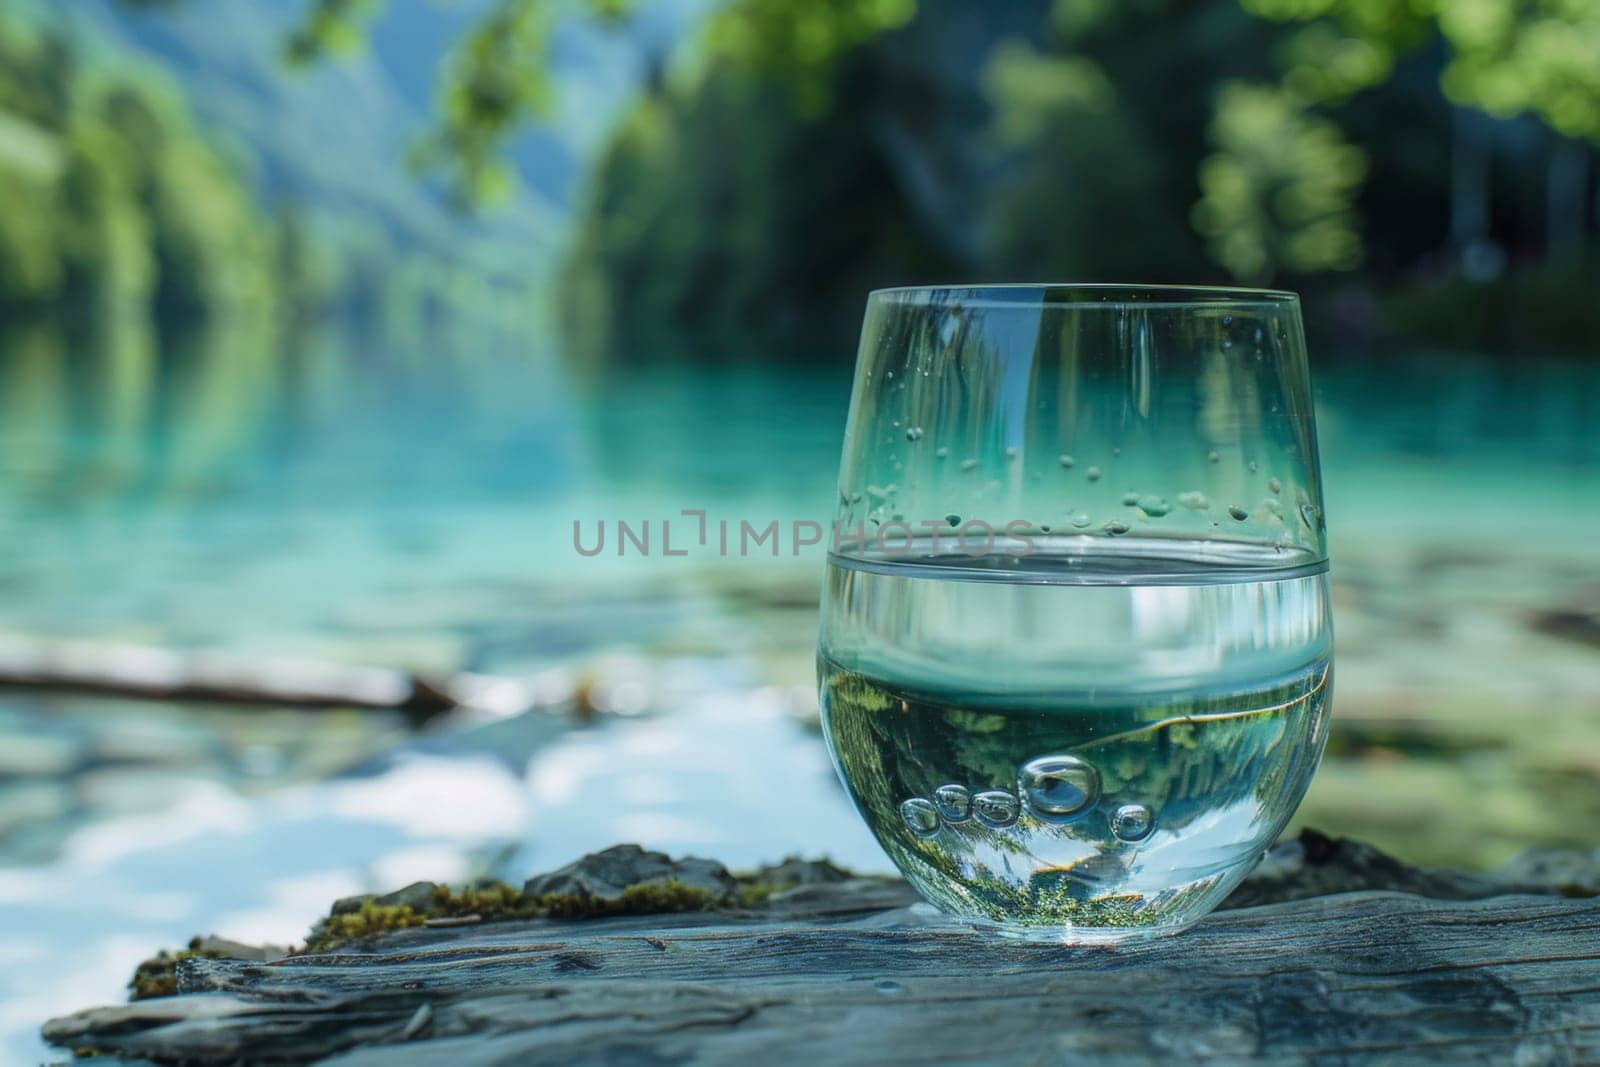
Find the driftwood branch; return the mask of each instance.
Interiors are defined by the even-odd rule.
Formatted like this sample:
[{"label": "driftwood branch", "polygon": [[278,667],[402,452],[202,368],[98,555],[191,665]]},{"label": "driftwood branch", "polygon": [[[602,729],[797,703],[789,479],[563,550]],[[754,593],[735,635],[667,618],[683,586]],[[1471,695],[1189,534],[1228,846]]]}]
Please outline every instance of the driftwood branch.
[{"label": "driftwood branch", "polygon": [[459,708],[476,709],[499,715],[581,703],[582,689],[564,676],[551,675],[527,679],[508,679],[465,673],[430,678],[396,669],[273,658],[256,658],[212,651],[188,651],[129,644],[40,638],[0,633],[0,686],[107,695],[154,700],[249,704],[310,708],[329,707],[398,710],[419,721]]},{"label": "driftwood branch", "polygon": [[[761,902],[684,914],[462,922],[389,933],[334,951],[271,961],[190,959],[177,964],[181,994],[67,1016],[44,1027],[52,1043],[159,1063],[305,1062],[326,1057],[345,1065],[670,1062],[1041,1063],[1086,1056],[1099,1063],[1206,1059],[1333,1062],[1396,1061],[1570,1063],[1600,1059],[1600,917],[1595,856],[1545,853],[1492,876],[1418,871],[1364,846],[1309,834],[1280,845],[1225,909],[1183,936],[1110,950],[1002,941],[927,914],[898,880],[854,877],[822,864],[791,865],[782,888]],[[675,876],[664,856],[618,848],[529,883],[531,887],[619,894],[637,862],[641,884]],[[686,875],[728,900],[717,865],[696,860]]]}]

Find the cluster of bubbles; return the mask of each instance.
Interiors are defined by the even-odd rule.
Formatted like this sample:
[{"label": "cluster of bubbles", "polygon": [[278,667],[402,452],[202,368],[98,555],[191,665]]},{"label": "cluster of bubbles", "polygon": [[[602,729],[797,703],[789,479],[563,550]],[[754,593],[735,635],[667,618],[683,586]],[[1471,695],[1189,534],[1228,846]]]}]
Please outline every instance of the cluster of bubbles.
[{"label": "cluster of bubbles", "polygon": [[[922,837],[933,836],[945,824],[957,825],[972,821],[994,829],[1009,827],[1019,819],[1024,803],[1032,815],[1044,822],[1057,823],[1068,821],[1088,812],[1101,797],[1101,778],[1094,766],[1079,757],[1068,755],[1046,755],[1029,760],[1019,771],[1016,793],[1000,788],[973,793],[965,786],[955,783],[938,786],[931,797],[911,797],[900,804],[901,819],[912,833]],[[1125,804],[1116,808],[1109,817],[1113,835],[1124,842],[1143,841],[1154,830],[1154,814],[1142,804]]]}]

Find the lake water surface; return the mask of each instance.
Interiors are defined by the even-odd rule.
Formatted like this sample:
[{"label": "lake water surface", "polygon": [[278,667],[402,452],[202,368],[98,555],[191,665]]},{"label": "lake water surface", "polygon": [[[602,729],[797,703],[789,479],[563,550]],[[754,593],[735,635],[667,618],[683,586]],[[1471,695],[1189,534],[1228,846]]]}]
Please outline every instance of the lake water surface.
[{"label": "lake water surface", "polygon": [[[0,1057],[39,1058],[35,1029],[45,1016],[117,997],[136,960],[205,931],[246,940],[294,940],[339,895],[491,871],[517,878],[619,840],[714,855],[736,866],[822,851],[857,867],[887,867],[836,786],[808,714],[820,548],[743,558],[578,555],[571,524],[677,518],[685,508],[758,524],[828,518],[849,386],[847,367],[636,369],[576,374],[511,342],[442,343],[426,351],[357,351],[332,340],[308,342],[287,358],[217,337],[167,347],[146,339],[69,350],[45,333],[14,333],[0,347],[0,632],[505,676],[583,677],[605,714],[586,727],[554,714],[446,724],[418,735],[391,714],[199,707],[0,691],[0,1035]],[[1600,372],[1582,365],[1441,353],[1316,367],[1339,644],[1335,739],[1301,817],[1327,830],[1372,838],[1418,861],[1491,864],[1531,841],[1600,844],[1600,661],[1591,636],[1547,624],[1550,612],[1590,612],[1600,589]]]}]

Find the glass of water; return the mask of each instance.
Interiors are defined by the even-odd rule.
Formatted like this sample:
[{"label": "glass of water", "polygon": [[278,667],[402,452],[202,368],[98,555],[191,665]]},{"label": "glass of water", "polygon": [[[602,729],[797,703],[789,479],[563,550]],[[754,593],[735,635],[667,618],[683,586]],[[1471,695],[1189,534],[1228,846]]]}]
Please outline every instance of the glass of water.
[{"label": "glass of water", "polygon": [[845,440],[821,619],[818,680],[828,749],[853,801],[889,856],[925,897],[947,911],[1017,936],[1073,942],[1113,942],[1179,931],[1205,915],[1244,876],[1284,826],[1305,792],[1324,746],[1331,685],[1331,636],[1324,523],[1309,376],[1297,296],[1284,291],[1172,287],[1004,286],[890,289],[870,294]]}]

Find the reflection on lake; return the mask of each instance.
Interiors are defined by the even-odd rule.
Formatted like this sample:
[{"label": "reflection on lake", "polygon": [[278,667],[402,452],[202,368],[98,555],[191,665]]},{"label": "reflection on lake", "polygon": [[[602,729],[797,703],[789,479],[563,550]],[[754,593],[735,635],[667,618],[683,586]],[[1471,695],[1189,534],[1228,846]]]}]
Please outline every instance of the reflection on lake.
[{"label": "reflection on lake", "polygon": [[[34,1029],[45,1015],[116,997],[135,960],[203,931],[244,939],[293,939],[339,894],[493,870],[517,877],[623,838],[748,865],[796,850],[885,867],[833,781],[819,738],[807,725],[819,549],[740,559],[578,557],[571,522],[660,519],[690,508],[759,524],[828,515],[850,376],[839,367],[565,373],[551,354],[506,338],[445,338],[399,351],[351,350],[332,334],[302,338],[284,351],[225,329],[160,340],[134,329],[69,343],[46,327],[11,326],[0,350],[0,630],[505,676],[574,671],[608,692],[599,723],[578,727],[558,713],[444,726],[414,736],[391,714],[187,707],[14,691],[0,694],[0,903],[0,1046],[11,1059],[38,1058]],[[1600,372],[1591,367],[1444,355],[1320,369],[1318,385],[1341,665],[1334,740],[1301,819],[1387,844],[1415,860],[1486,864],[1535,841],[1597,844],[1600,659],[1581,624],[1535,626],[1543,612],[1589,612],[1600,582]]]}]

